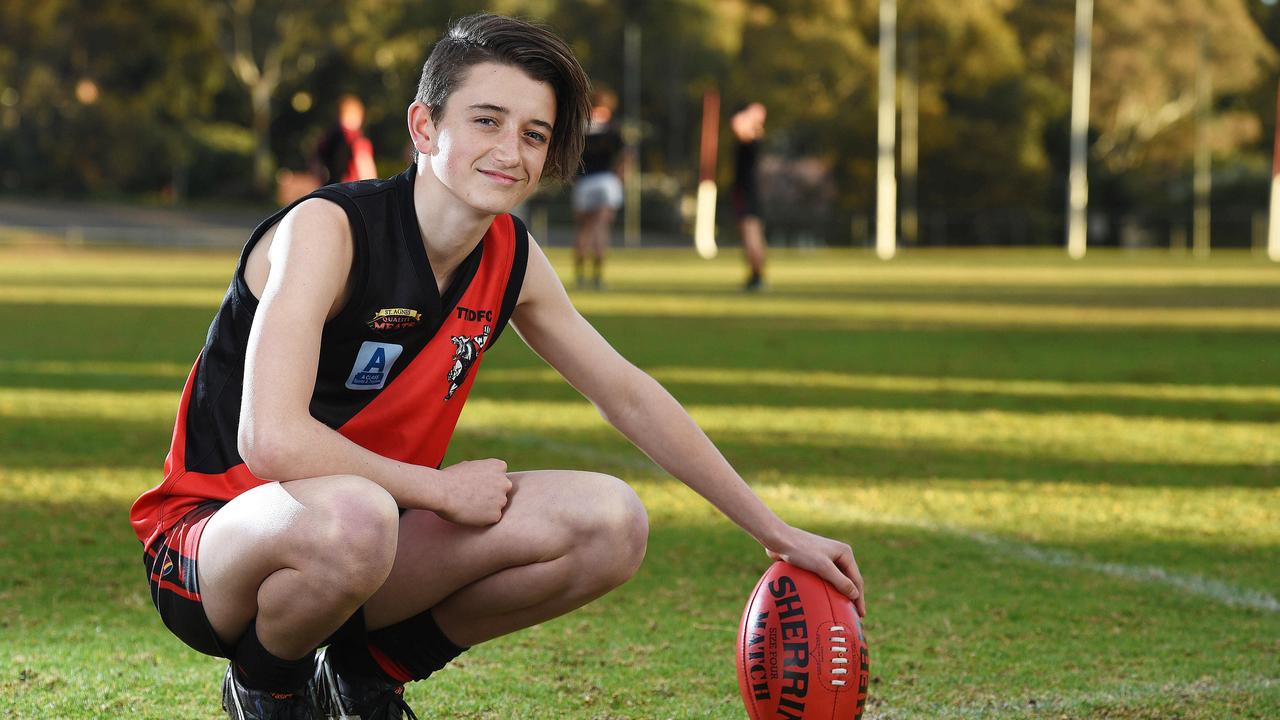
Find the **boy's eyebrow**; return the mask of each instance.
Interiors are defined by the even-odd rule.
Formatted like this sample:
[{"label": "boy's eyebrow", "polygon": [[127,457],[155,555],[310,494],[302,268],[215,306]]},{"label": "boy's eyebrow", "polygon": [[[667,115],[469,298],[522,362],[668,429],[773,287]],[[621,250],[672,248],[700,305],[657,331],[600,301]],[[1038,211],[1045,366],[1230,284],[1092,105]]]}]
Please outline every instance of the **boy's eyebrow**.
[{"label": "boy's eyebrow", "polygon": [[[499,114],[506,115],[510,113],[508,108],[490,103],[476,103],[467,107],[473,110],[485,110]],[[529,121],[533,124],[541,126],[549,130],[553,130],[553,126],[549,123],[545,121],[536,119]]]}]

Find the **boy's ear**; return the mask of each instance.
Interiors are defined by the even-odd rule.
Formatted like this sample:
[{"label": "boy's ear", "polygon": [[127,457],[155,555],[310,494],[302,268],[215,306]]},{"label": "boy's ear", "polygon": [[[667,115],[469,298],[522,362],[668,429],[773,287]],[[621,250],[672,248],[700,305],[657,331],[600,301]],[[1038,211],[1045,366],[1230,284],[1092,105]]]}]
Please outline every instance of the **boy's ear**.
[{"label": "boy's ear", "polygon": [[434,142],[436,134],[436,129],[431,118],[431,107],[417,101],[415,101],[409,105],[407,112],[408,127],[413,147],[421,154],[431,154],[434,149]]}]

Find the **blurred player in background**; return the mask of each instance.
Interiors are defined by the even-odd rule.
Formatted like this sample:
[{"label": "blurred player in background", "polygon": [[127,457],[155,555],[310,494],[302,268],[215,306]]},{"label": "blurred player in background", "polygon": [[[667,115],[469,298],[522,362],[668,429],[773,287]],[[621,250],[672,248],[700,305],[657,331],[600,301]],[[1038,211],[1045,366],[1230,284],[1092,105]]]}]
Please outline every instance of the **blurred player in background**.
[{"label": "blurred player in background", "polygon": [[749,271],[749,275],[744,287],[747,291],[763,290],[767,243],[762,222],[758,183],[758,168],[759,152],[764,136],[767,111],[764,105],[758,102],[752,102],[732,116],[731,127],[735,137],[735,160],[732,196],[733,207]]},{"label": "blurred player in background", "polygon": [[374,161],[374,152],[371,140],[363,134],[365,111],[364,104],[357,96],[345,94],[340,97],[338,105],[338,121],[321,138],[317,144],[314,162],[314,169],[322,184],[345,182],[375,178],[377,173]]},{"label": "blurred player in background", "polygon": [[620,178],[623,140],[613,118],[617,103],[616,94],[606,89],[597,89],[591,95],[592,107],[582,159],[582,169],[574,184],[572,198],[576,227],[574,255],[575,280],[578,288],[587,287],[586,265],[590,263],[590,286],[597,290],[603,289],[603,266],[610,242],[612,224],[617,210],[623,204],[623,186]]}]

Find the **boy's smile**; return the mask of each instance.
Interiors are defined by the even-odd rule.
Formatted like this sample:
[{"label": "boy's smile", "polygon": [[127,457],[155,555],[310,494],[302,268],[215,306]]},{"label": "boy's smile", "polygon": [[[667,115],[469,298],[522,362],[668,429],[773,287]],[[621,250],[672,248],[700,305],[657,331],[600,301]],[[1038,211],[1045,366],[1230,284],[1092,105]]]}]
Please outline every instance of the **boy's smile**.
[{"label": "boy's smile", "polygon": [[483,63],[470,68],[460,86],[449,98],[440,121],[427,126],[430,141],[429,162],[436,177],[456,198],[486,215],[508,212],[528,196],[540,180],[549,150],[556,110],[556,97],[550,85],[533,79],[516,67],[495,63]]}]

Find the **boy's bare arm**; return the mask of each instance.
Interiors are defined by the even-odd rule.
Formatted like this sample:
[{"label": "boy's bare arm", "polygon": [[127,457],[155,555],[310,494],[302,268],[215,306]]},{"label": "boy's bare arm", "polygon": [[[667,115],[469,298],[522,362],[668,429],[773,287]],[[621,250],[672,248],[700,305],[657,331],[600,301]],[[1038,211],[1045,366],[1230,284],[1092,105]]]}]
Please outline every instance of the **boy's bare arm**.
[{"label": "boy's bare arm", "polygon": [[575,310],[544,253],[531,240],[528,267],[519,303],[512,317],[512,325],[528,345],[599,408],[600,413],[660,466],[696,491],[757,540],[777,559],[783,559],[815,572],[854,599],[863,613],[862,580],[849,545],[791,527],[775,515],[742,479],[683,408],[658,382],[626,360]]}]

